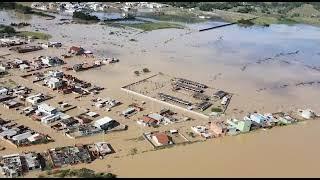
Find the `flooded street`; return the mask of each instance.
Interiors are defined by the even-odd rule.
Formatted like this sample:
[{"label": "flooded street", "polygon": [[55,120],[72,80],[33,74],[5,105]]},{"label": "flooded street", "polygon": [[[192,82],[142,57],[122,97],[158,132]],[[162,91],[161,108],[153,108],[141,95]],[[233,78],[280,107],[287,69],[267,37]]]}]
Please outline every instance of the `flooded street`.
[{"label": "flooded street", "polygon": [[[82,79],[106,87],[106,95],[118,98],[127,98],[127,94],[120,91],[120,87],[143,78],[134,76],[133,71],[148,67],[152,73],[162,72],[173,76],[182,77],[201,82],[213,87],[234,93],[234,97],[226,113],[227,117],[243,118],[244,113],[235,113],[234,108],[246,112],[258,111],[267,112],[273,112],[281,110],[294,110],[298,108],[311,108],[316,112],[320,112],[320,47],[320,28],[303,24],[293,25],[278,24],[268,27],[254,26],[245,28],[235,25],[198,33],[200,29],[222,24],[222,22],[209,22],[193,24],[186,24],[187,29],[164,29],[141,33],[140,30],[129,28],[122,29],[100,24],[72,24],[57,25],[61,18],[73,18],[55,14],[56,19],[50,20],[36,16],[25,16],[8,11],[0,11],[0,22],[7,25],[13,22],[27,22],[32,25],[21,30],[39,31],[52,35],[51,41],[61,42],[66,50],[71,46],[80,46],[93,52],[97,58],[116,57],[120,59],[120,63],[114,66],[103,67],[98,71],[83,72],[76,74]],[[75,167],[85,167],[100,171],[106,171],[107,164],[111,165],[110,171],[121,177],[304,177],[319,177],[320,173],[318,166],[320,145],[318,138],[320,134],[320,122],[312,121],[305,123],[263,131],[255,132],[234,137],[227,137],[163,150],[140,153],[132,157],[112,158],[105,160],[97,160],[88,165],[80,165]],[[138,136],[141,130],[137,128],[135,122],[130,122],[137,132],[130,132],[129,136]],[[311,85],[296,85],[302,82],[316,81]],[[124,149],[129,147],[116,144],[118,139],[114,139],[112,143]],[[116,134],[107,138],[110,142]],[[110,31],[120,33],[111,35]],[[45,27],[47,31],[40,30]],[[138,41],[129,41],[133,39]],[[72,143],[71,139],[68,144]]]}]

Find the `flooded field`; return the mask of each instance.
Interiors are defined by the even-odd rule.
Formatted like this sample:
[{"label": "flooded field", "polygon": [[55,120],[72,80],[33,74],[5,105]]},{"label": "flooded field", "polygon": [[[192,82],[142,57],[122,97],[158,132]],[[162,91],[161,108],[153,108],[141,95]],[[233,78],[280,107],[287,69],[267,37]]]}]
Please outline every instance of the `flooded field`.
[{"label": "flooded field", "polygon": [[[117,57],[121,63],[103,66],[97,70],[80,72],[76,75],[81,79],[106,88],[101,97],[111,97],[118,99],[126,105],[136,102],[140,102],[145,99],[129,95],[119,89],[121,87],[143,79],[154,73],[162,72],[171,76],[179,77],[201,82],[216,89],[221,89],[234,94],[231,102],[226,113],[226,117],[243,118],[244,113],[256,111],[269,112],[292,110],[299,108],[310,108],[320,113],[319,89],[320,67],[320,28],[303,24],[291,25],[270,25],[270,27],[253,26],[245,28],[235,25],[198,33],[200,29],[222,24],[224,22],[215,22],[211,21],[193,24],[184,24],[186,29],[164,29],[145,32],[130,28],[119,28],[98,24],[77,24],[73,23],[58,25],[61,18],[72,18],[68,16],[55,15],[57,19],[49,20],[36,16],[27,16],[9,11],[0,11],[0,22],[7,25],[13,22],[28,22],[32,26],[21,28],[21,30],[45,32],[53,36],[51,41],[58,41],[63,43],[63,48],[56,50],[48,50],[22,55],[26,59],[31,59],[38,55],[60,55],[71,46],[80,46],[93,52],[96,58]],[[10,114],[9,118],[14,119],[31,127],[40,132],[46,132],[58,141],[52,143],[30,148],[34,150],[44,150],[51,146],[68,145],[80,142],[90,142],[106,140],[114,146],[116,153],[105,160],[98,160],[88,165],[84,164],[75,166],[76,168],[85,167],[100,171],[110,171],[121,177],[253,177],[299,177],[306,176],[315,177],[320,175],[317,164],[320,160],[318,154],[320,144],[317,138],[320,134],[319,122],[312,121],[287,127],[261,131],[243,135],[210,140],[203,143],[177,146],[168,149],[152,151],[147,141],[130,141],[124,139],[136,138],[153,129],[139,127],[136,123],[137,117],[141,117],[141,113],[127,119],[119,118],[117,114],[126,107],[122,105],[109,112],[95,110],[102,116],[106,115],[116,117],[120,122],[130,126],[128,131],[111,134],[88,137],[78,140],[73,140],[66,137],[21,116]],[[196,121],[181,123],[178,127],[190,130],[191,125],[203,124],[207,121],[196,116]],[[147,112],[159,110],[164,106],[156,103],[152,104],[147,101]],[[87,107],[91,104],[68,97],[67,101],[78,106]],[[151,73],[135,75],[133,71],[140,71],[144,68],[150,69]],[[133,156],[127,155],[129,150],[136,147],[140,150]],[[15,153],[16,149],[9,147],[0,154]],[[27,85],[28,81],[17,78],[12,78],[18,82]],[[173,127],[169,125],[158,129],[165,131]],[[6,110],[1,107],[0,111],[2,115],[6,115]],[[1,49],[0,54],[8,53],[7,49]],[[63,95],[55,98],[66,100]],[[13,58],[18,54],[12,54],[7,58]],[[19,149],[20,153],[26,149]],[[6,146],[3,141],[0,145]],[[106,167],[111,164],[111,168]]]}]

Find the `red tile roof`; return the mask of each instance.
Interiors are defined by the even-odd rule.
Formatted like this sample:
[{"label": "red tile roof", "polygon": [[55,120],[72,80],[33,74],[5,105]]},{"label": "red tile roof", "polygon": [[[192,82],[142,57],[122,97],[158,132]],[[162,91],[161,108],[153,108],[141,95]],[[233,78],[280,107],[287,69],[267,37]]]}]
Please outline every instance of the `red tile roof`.
[{"label": "red tile roof", "polygon": [[169,144],[170,141],[169,136],[163,133],[159,133],[155,134],[156,139],[157,137],[158,142],[164,145]]},{"label": "red tile roof", "polygon": [[147,116],[143,116],[142,119],[145,123],[150,123],[157,122],[157,120]]},{"label": "red tile roof", "polygon": [[70,51],[74,51],[78,52],[82,50],[82,48],[80,47],[72,46],[70,49]]}]

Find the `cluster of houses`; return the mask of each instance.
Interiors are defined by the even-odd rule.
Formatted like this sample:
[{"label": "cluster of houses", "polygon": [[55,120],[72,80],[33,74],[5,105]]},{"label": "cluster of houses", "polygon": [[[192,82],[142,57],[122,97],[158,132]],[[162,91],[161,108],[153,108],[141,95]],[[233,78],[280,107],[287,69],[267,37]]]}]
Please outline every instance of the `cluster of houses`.
[{"label": "cluster of houses", "polygon": [[164,4],[153,2],[125,2],[123,5],[122,10],[127,11],[132,9],[143,8],[152,9],[156,9],[166,7],[167,7],[169,6]]},{"label": "cluster of houses", "polygon": [[36,77],[36,82],[40,80],[43,80],[43,86],[46,86],[51,89],[56,90],[60,93],[66,94],[73,93],[81,95],[95,94],[104,89],[97,86],[92,86],[92,84],[88,82],[79,79],[69,74],[65,74],[63,71],[55,70],[53,71],[49,71],[45,74],[38,74]]},{"label": "cluster of houses", "polygon": [[97,108],[103,108],[105,107],[108,111],[112,109],[110,108],[114,108],[113,107],[121,105],[121,102],[115,99],[108,97],[104,98],[98,98],[92,99],[92,102],[95,103],[91,105],[94,106]]},{"label": "cluster of houses", "polygon": [[[115,8],[115,6],[112,6],[110,3],[108,4],[100,2],[57,2],[53,3],[53,2],[48,3],[42,2],[33,2],[30,7],[37,9],[45,11],[52,10],[63,11],[68,13],[72,13],[76,11],[86,10],[97,11],[105,11],[112,7]],[[122,4],[121,10],[127,11],[131,9],[144,8],[155,9],[164,7],[168,7],[168,5],[160,4],[162,3],[150,2],[126,2]]]},{"label": "cluster of houses", "polygon": [[75,139],[76,138],[84,137],[85,136],[89,136],[101,133],[106,133],[114,131],[120,131],[125,130],[127,129],[127,125],[122,124],[115,120],[107,116],[97,120],[92,123],[85,123],[87,124],[81,123],[75,123],[72,128],[71,126],[64,128],[66,129],[65,134],[67,137]]},{"label": "cluster of houses", "polygon": [[43,48],[58,48],[62,47],[62,43],[54,41],[50,42],[52,41],[50,41],[46,43],[42,43],[41,46]]},{"label": "cluster of houses", "polygon": [[[236,119],[232,118],[227,120],[228,121],[218,120],[209,122],[207,125],[192,126],[191,129],[195,134],[199,135],[204,138],[208,139],[209,138],[219,137],[227,135],[236,135],[242,133],[246,133],[256,129],[265,128],[270,128],[275,126],[279,126],[292,124],[299,121],[298,118],[294,118],[290,115],[286,113],[278,112],[280,113],[273,113],[261,114],[254,112],[256,113],[251,113],[247,115],[241,120]],[[312,110],[308,109],[304,110],[301,110],[297,113],[304,119],[312,119],[318,117]]]},{"label": "cluster of houses", "polygon": [[152,113],[145,115],[142,116],[137,122],[139,125],[151,127],[157,127],[162,124],[162,125],[166,125],[175,123],[176,120],[177,119],[172,116],[176,114],[168,109],[163,109],[158,113]]},{"label": "cluster of houses", "polygon": [[108,154],[115,153],[111,146],[111,145],[105,142],[96,142],[98,143],[90,144],[80,145],[61,147],[53,148],[41,153],[30,152],[19,154],[4,155],[0,157],[0,172],[6,177],[15,178],[20,177],[31,171],[39,170],[43,170],[47,167],[56,168],[83,163],[89,163],[93,161],[98,158],[102,158]]},{"label": "cluster of houses", "polygon": [[19,53],[24,53],[36,51],[44,49],[40,46],[34,46],[26,45],[24,46],[11,47],[9,50],[11,51],[15,51]]},{"label": "cluster of houses", "polygon": [[11,61],[5,62],[7,63],[2,63],[1,66],[4,70],[13,69],[18,69],[25,72],[29,72],[42,69],[42,68],[46,68],[50,67],[59,66],[65,64],[65,62],[61,59],[57,57],[45,56],[41,56],[32,60],[22,60],[18,58],[15,59]]},{"label": "cluster of houses", "polygon": [[13,37],[11,38],[1,38],[0,41],[0,47],[9,47],[23,45],[28,43],[26,41],[19,38]]},{"label": "cluster of houses", "polygon": [[189,141],[186,137],[179,133],[179,131],[175,129],[173,129],[168,131],[162,132],[157,131],[151,132],[143,133],[143,137],[155,148],[164,147],[170,145],[178,144],[182,143],[189,142]]},{"label": "cluster of houses", "polygon": [[31,171],[40,169],[42,164],[40,162],[38,154],[33,152],[27,152],[29,153],[17,154],[5,155],[0,157],[0,171],[5,177],[10,178],[16,178],[22,176],[28,172]]},{"label": "cluster of houses", "polygon": [[29,146],[33,144],[38,144],[47,143],[53,140],[47,135],[42,134],[28,128],[28,127],[15,123],[10,120],[5,120],[0,118],[0,136],[1,140],[3,140],[15,146],[16,147]]},{"label": "cluster of houses", "polygon": [[73,46],[69,48],[68,53],[72,55],[79,56],[89,57],[93,57],[93,52],[89,50],[85,50],[84,48],[75,46]]}]

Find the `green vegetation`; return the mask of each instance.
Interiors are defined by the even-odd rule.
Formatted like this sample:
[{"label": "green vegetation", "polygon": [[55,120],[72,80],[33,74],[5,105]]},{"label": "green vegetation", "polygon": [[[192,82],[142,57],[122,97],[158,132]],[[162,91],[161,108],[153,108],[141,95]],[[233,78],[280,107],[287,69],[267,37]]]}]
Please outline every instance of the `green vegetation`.
[{"label": "green vegetation", "polygon": [[20,31],[22,32],[18,32],[18,36],[19,35],[26,37],[30,36],[36,39],[47,40],[51,38],[52,36],[48,34],[40,32],[36,32],[24,31]]},{"label": "green vegetation", "polygon": [[190,23],[194,23],[206,21],[203,19],[201,19],[193,15],[191,15],[186,13],[184,14],[179,14],[181,15],[175,14],[165,14],[157,15],[151,14],[146,16],[146,17],[161,21],[170,21],[175,22]]},{"label": "green vegetation", "polygon": [[223,110],[219,108],[213,108],[215,107],[211,108],[211,111],[214,112],[222,112]]},{"label": "green vegetation", "polygon": [[75,18],[88,21],[100,21],[100,19],[96,16],[91,15],[87,13],[81,12],[77,12],[77,11],[73,13],[73,18]]},{"label": "green vegetation", "polygon": [[[52,175],[53,177],[62,178],[68,177],[85,178],[116,178],[116,175],[115,175],[111,173],[96,173],[92,170],[85,168],[80,168],[82,169],[78,169],[72,170],[73,169],[58,170],[47,172],[47,175]],[[45,177],[44,175],[40,175],[41,177]]]},{"label": "green vegetation", "polygon": [[177,7],[192,8],[197,8],[202,11],[207,11],[222,10],[216,13],[226,21],[231,22],[237,21],[241,18],[245,19],[256,16],[260,17],[252,22],[258,25],[262,25],[267,26],[270,24],[284,24],[303,23],[315,25],[320,25],[320,2],[188,2],[163,2],[167,4]]},{"label": "green vegetation", "polygon": [[25,14],[32,14],[41,16],[46,17],[55,18],[55,16],[49,15],[42,12],[32,10],[32,8],[31,7],[16,3],[17,2],[0,2],[0,8],[5,9],[15,10],[15,11]]},{"label": "green vegetation", "polygon": [[184,27],[181,25],[172,23],[164,22],[145,22],[147,23],[135,24],[125,24],[123,25],[128,26],[134,28],[140,29],[146,31],[150,31],[160,29],[174,28],[181,29]]},{"label": "green vegetation", "polygon": [[16,33],[15,29],[12,27],[4,25],[0,25],[0,33],[2,34],[3,33],[12,34]]},{"label": "green vegetation", "polygon": [[250,20],[241,19],[237,21],[240,26],[251,26],[255,24]]}]

